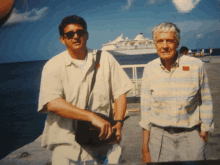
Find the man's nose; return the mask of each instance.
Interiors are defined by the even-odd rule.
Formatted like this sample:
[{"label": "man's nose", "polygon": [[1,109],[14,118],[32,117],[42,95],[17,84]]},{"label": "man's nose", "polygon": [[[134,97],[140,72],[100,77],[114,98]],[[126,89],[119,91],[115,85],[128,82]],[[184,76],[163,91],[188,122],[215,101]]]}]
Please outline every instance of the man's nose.
[{"label": "man's nose", "polygon": [[166,41],[163,41],[162,46],[163,48],[167,48],[168,46]]},{"label": "man's nose", "polygon": [[79,38],[79,37],[78,33],[75,33],[73,37],[74,38]]}]

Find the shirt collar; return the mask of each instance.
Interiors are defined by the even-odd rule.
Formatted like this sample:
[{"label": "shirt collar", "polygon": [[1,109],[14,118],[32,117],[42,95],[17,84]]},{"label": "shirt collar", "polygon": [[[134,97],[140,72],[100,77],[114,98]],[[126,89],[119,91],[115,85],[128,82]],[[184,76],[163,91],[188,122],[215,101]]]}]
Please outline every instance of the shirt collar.
[{"label": "shirt collar", "polygon": [[[65,57],[65,62],[66,66],[72,66],[70,65],[75,64],[75,60],[71,57],[67,50],[65,51],[65,55],[64,59]],[[88,60],[91,60],[93,57],[91,51],[87,50],[87,54],[85,58],[86,62]]]},{"label": "shirt collar", "polygon": [[[177,67],[179,67],[180,59],[181,56],[177,51],[178,55],[177,60],[175,62],[171,67],[171,69]],[[160,66],[163,70],[167,70],[163,64],[162,63],[160,59]]]}]

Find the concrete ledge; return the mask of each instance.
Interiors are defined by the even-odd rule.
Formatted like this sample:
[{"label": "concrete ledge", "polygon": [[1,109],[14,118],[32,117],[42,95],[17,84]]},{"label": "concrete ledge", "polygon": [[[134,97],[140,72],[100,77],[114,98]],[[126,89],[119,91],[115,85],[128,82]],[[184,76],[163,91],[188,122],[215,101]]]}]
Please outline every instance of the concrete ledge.
[{"label": "concrete ledge", "polygon": [[35,141],[26,145],[11,153],[1,160],[0,164],[10,164],[10,165],[14,163],[17,164],[35,164],[49,165],[51,161],[52,152],[44,148],[41,148],[41,141],[42,137],[40,135]]},{"label": "concrete ledge", "polygon": [[207,56],[203,57],[196,57],[202,60],[203,62],[208,63],[208,62],[211,63],[220,63],[220,56]]}]

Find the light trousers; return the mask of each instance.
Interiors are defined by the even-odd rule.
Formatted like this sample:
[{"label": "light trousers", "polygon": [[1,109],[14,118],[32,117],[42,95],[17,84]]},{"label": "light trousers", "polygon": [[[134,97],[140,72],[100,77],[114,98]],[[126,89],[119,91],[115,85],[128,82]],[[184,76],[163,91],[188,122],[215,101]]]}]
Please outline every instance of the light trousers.
[{"label": "light trousers", "polygon": [[52,165],[85,165],[92,164],[96,164],[98,163],[94,160],[86,161],[82,162],[80,159],[80,156],[79,159],[76,161],[75,161],[67,157],[63,154],[61,149],[57,147],[53,150],[52,157]]},{"label": "light trousers", "polygon": [[52,160],[52,165],[78,165],[97,164],[119,164],[121,160],[121,148],[120,144],[118,144],[114,143],[116,144],[111,145],[113,144],[106,145],[98,148],[92,148],[84,146],[82,146],[79,156],[76,155],[78,155],[77,153],[79,152],[74,152],[75,150],[71,147],[73,146],[63,145],[56,146],[54,150],[53,149]]},{"label": "light trousers", "polygon": [[153,126],[151,129],[150,134],[149,148],[152,162],[162,162],[183,161],[191,161],[204,160],[205,158],[205,143],[200,136],[199,128],[192,131],[188,132],[175,133],[171,134],[165,131],[164,130],[164,129]]}]

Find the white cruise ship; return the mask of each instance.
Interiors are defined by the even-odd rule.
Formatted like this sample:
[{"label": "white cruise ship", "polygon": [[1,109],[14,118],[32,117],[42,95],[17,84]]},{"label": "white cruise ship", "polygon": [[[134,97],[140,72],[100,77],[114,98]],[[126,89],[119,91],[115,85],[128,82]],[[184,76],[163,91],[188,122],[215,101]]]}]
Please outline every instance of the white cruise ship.
[{"label": "white cruise ship", "polygon": [[152,39],[146,38],[143,37],[143,33],[138,34],[134,39],[128,39],[128,37],[127,36],[124,40],[123,37],[123,33],[114,40],[102,45],[102,49],[100,50],[104,50],[108,51],[113,52],[119,55],[131,55],[148,54],[152,54],[157,52]]}]

